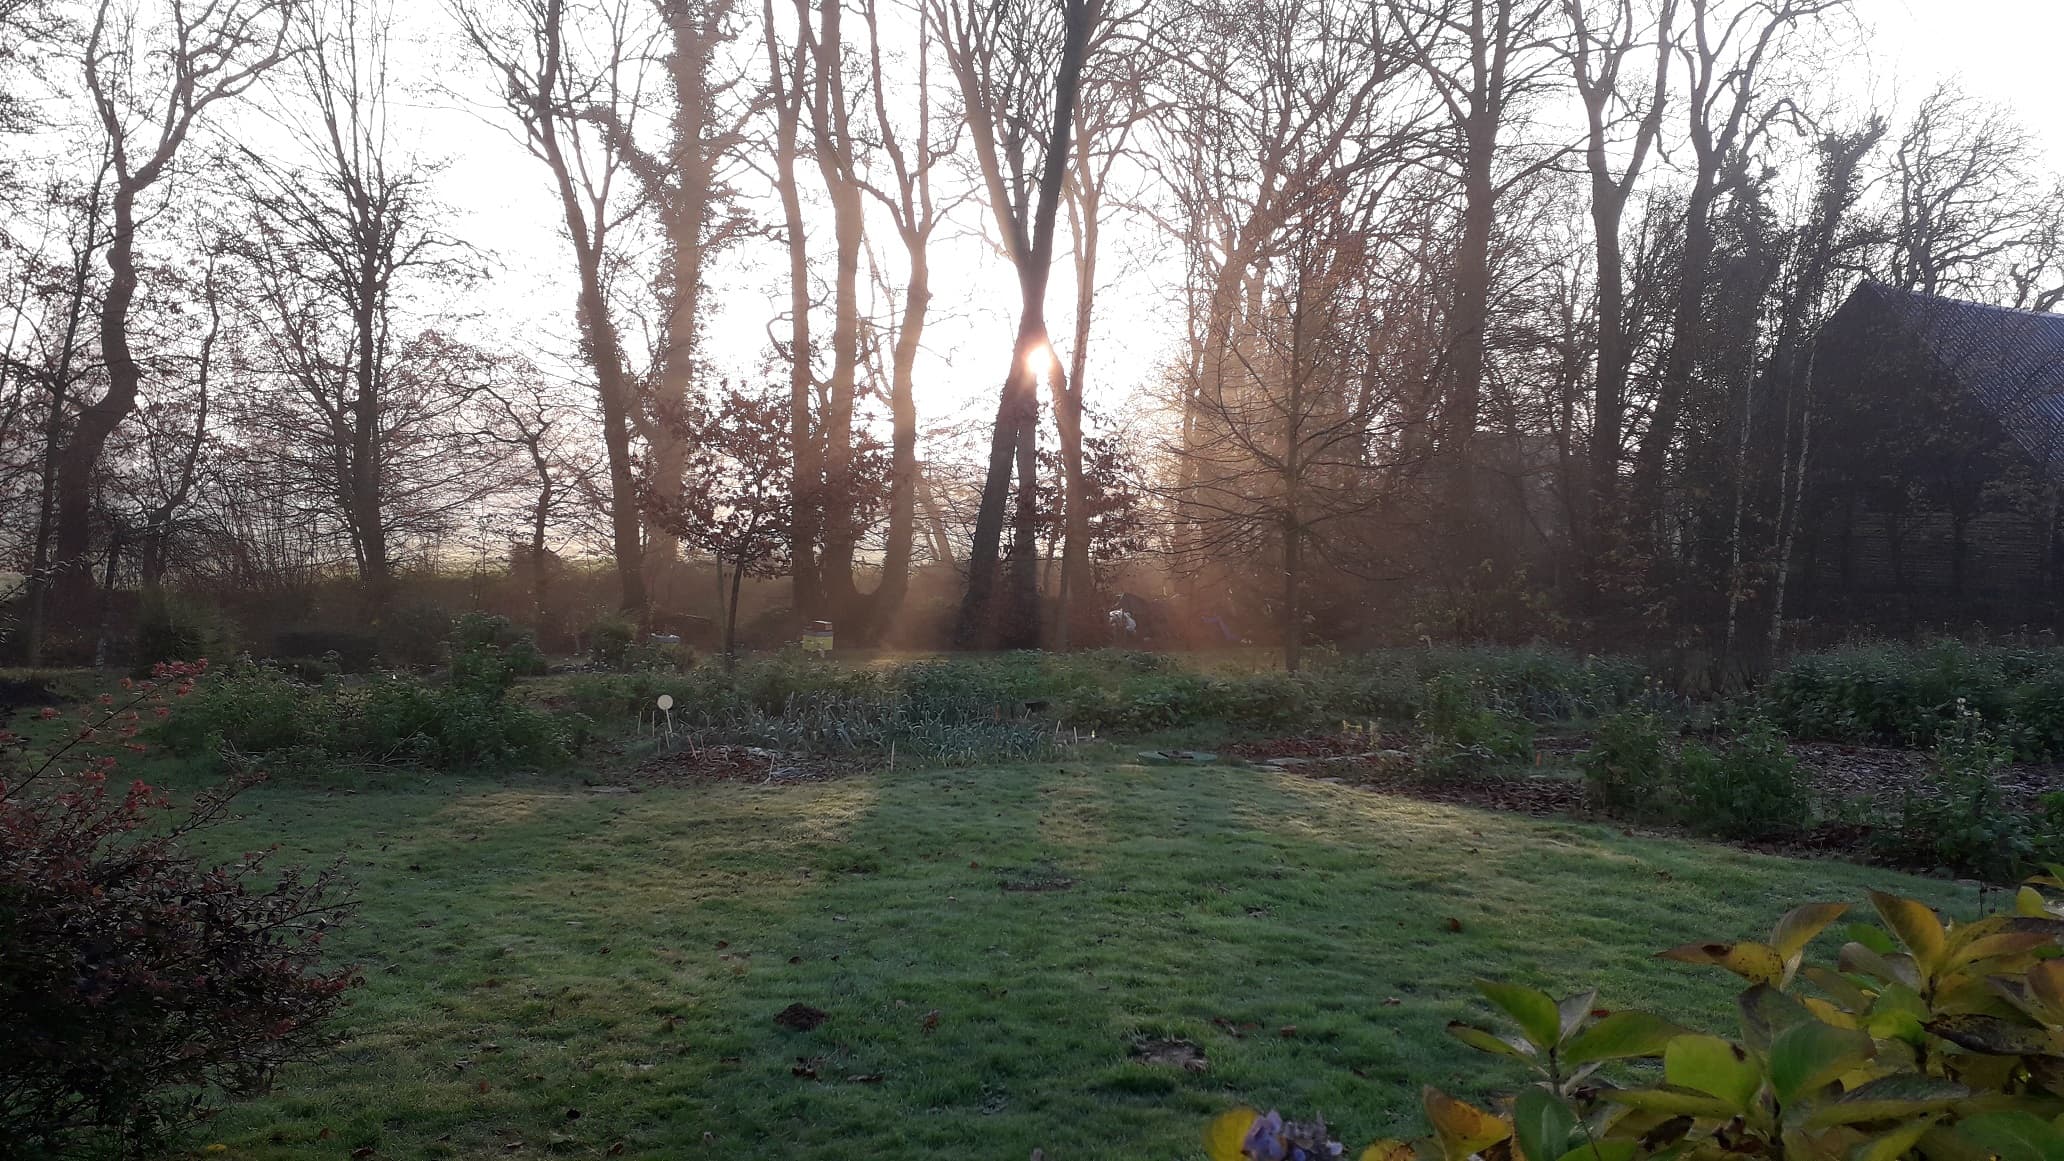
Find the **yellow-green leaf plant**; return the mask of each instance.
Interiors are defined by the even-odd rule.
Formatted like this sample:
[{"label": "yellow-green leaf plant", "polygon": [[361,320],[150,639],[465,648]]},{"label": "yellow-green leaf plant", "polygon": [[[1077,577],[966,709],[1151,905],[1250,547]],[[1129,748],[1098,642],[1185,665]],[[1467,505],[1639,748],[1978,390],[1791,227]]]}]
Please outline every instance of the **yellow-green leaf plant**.
[{"label": "yellow-green leaf plant", "polygon": [[[2053,868],[2020,891],[2013,911],[1956,924],[1917,901],[1874,892],[1869,901],[1878,923],[1852,925],[1832,963],[1807,963],[1807,945],[1849,911],[1844,904],[1812,904],[1791,910],[1766,939],[1686,944],[1659,954],[1672,961],[1720,967],[1747,982],[1738,1000],[1738,1033],[1733,1038],[1683,1029],[1648,1013],[1598,1010],[1589,991],[1558,1002],[1531,988],[1485,981],[1479,989],[1518,1029],[1510,1033],[1457,1023],[1449,1032],[1475,1048],[1524,1063],[1537,1080],[1497,1112],[1480,1109],[1428,1087],[1421,1099],[1433,1136],[1417,1143],[1377,1142],[1358,1155],[1388,1161],[2000,1161],[2064,1161],[2064,912],[2039,889],[2064,886],[2064,869]],[[1213,1161],[1247,1158],[1222,1135]]]}]

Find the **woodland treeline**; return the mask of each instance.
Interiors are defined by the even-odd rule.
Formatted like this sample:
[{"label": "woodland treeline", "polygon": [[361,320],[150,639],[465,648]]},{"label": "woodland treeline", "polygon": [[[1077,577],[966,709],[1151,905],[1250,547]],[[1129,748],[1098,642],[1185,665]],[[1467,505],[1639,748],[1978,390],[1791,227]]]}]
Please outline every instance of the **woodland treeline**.
[{"label": "woodland treeline", "polygon": [[[1875,108],[1858,77],[1871,52],[1867,6],[1842,0],[629,0],[450,0],[434,10],[367,0],[0,0],[0,196],[7,200],[0,266],[0,566],[15,571],[5,650],[35,661],[91,652],[127,593],[286,594],[344,586],[352,599],[319,615],[374,624],[416,598],[416,579],[477,555],[506,570],[538,622],[571,618],[554,586],[606,584],[606,603],[650,624],[691,611],[736,627],[741,586],[778,584],[791,619],[834,621],[841,643],[1102,644],[1120,589],[1169,597],[1171,624],[1286,645],[1383,637],[1647,633],[1778,644],[1804,472],[1820,440],[1810,421],[1812,329],[1860,279],[2044,312],[2064,301],[2064,192],[2023,125],[1950,84]],[[457,155],[406,131],[425,104],[445,101],[520,141],[555,213],[559,342],[496,330],[498,238],[460,236],[436,192]],[[970,266],[1016,328],[994,328],[950,370],[977,413],[924,414],[929,343],[966,316],[934,287]],[[1146,343],[1154,371],[1122,380],[1106,368]]]}]

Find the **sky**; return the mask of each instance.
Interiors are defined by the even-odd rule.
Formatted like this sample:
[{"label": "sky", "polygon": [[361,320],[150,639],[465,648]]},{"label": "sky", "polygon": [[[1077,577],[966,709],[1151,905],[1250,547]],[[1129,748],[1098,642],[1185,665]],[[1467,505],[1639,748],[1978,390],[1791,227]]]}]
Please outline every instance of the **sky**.
[{"label": "sky", "polygon": [[[572,352],[571,267],[545,169],[508,136],[499,106],[465,107],[455,94],[487,95],[486,80],[471,67],[433,7],[425,4],[410,21],[438,86],[413,97],[423,150],[447,158],[441,194],[456,216],[451,230],[491,254],[492,281],[481,293],[480,325],[522,343],[562,355]],[[2064,0],[1855,0],[1859,16],[1871,27],[1871,52],[1854,56],[1834,83],[1878,107],[1904,112],[1941,81],[1956,78],[1973,94],[2007,104],[2046,148],[2053,167],[2064,171],[2064,107],[2057,53],[2064,40]],[[1015,321],[1015,289],[970,223],[939,238],[934,258],[935,306],[919,371],[918,404],[924,424],[978,419],[991,409]],[[1122,424],[1131,398],[1175,347],[1180,321],[1164,285],[1137,260],[1101,295],[1089,386],[1090,405]],[[787,306],[779,263],[756,268],[724,267],[712,276],[709,356],[723,374],[774,381],[779,373],[759,367],[767,349],[767,322]],[[1072,315],[1072,287],[1065,271],[1058,271],[1048,315],[1057,322]],[[1128,263],[1114,254],[1108,264],[1121,269]]]},{"label": "sky", "polygon": [[2025,125],[2047,144],[2053,164],[2064,168],[2064,87],[2060,87],[2059,51],[2064,45],[2064,0],[1859,0],[1861,11],[1878,25],[1877,49],[1887,59],[1879,70],[1892,75],[1868,78],[1906,105],[1926,92],[1937,79],[1955,76],[1972,92],[2011,106]]}]

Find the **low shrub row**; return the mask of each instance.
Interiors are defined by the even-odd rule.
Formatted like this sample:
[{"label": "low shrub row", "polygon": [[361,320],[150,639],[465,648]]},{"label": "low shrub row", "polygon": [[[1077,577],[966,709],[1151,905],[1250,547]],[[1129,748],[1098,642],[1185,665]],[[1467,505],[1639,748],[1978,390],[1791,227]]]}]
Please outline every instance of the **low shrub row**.
[{"label": "low shrub row", "polygon": [[406,672],[378,673],[358,681],[331,673],[312,685],[279,668],[251,663],[234,667],[195,689],[180,713],[152,727],[154,738],[175,756],[214,763],[227,758],[247,759],[278,773],[319,770],[339,765],[371,765],[458,769],[488,766],[549,766],[566,761],[578,739],[579,723],[541,710],[509,695],[516,678],[543,671],[543,659],[530,639],[501,618],[469,615],[452,629],[450,674],[441,680]]},{"label": "low shrub row", "polygon": [[1977,646],[1948,639],[1921,645],[1885,644],[1849,647],[1794,656],[1773,674],[1754,695],[1758,710],[1796,739],[1925,747],[1934,745],[1942,733],[1956,725],[1960,705],[1997,725],[2000,738],[2019,759],[2034,761],[2064,759],[2064,648]]},{"label": "low shrub row", "polygon": [[1030,717],[1085,732],[1136,734],[1202,726],[1259,732],[1334,727],[1344,720],[1380,719],[1402,725],[1425,713],[1450,714],[1440,701],[1463,689],[1471,706],[1508,720],[1545,722],[1582,719],[1615,709],[1642,694],[1640,671],[1633,663],[1536,650],[1383,650],[1349,658],[1325,655],[1304,671],[1203,672],[1165,655],[1116,651],[953,658],[863,668],[829,663],[794,654],[749,658],[729,672],[708,665],[680,673],[589,674],[568,679],[561,694],[566,705],[599,721],[634,717],[664,691],[718,723],[748,707],[771,716],[815,697],[902,703],[913,716]]}]

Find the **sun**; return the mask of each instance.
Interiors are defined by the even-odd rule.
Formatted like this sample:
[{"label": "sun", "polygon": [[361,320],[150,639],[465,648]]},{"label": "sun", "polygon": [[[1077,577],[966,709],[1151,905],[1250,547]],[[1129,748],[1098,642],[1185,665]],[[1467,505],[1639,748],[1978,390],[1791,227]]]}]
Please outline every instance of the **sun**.
[{"label": "sun", "polygon": [[1024,357],[1024,364],[1026,372],[1036,379],[1044,376],[1051,365],[1054,357],[1050,344],[1043,342],[1037,342],[1028,349]]}]

